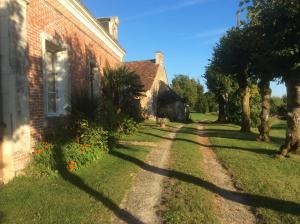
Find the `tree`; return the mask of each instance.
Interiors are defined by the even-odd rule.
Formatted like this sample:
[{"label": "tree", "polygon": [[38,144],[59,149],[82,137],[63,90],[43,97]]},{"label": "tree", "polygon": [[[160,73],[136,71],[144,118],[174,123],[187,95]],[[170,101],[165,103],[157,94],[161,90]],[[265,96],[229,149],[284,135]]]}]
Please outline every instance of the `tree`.
[{"label": "tree", "polygon": [[198,82],[194,79],[190,78],[186,75],[175,75],[175,77],[172,81],[172,88],[178,95],[184,99],[185,103],[187,103],[190,107],[191,109],[195,109],[195,108],[199,94],[199,87]]},{"label": "tree", "polygon": [[141,113],[140,106],[138,101],[140,97],[144,96],[144,87],[138,75],[133,71],[129,71],[124,67],[120,67],[115,69],[109,68],[104,69],[104,74],[102,86],[103,95],[102,104],[103,111],[102,112],[103,122],[107,124],[108,128],[111,130],[115,129],[118,124],[118,119],[123,116],[129,116],[133,118],[138,119]]},{"label": "tree", "polygon": [[291,0],[287,1],[281,0],[246,0],[241,3],[249,3],[246,7],[248,11],[248,17],[251,24],[260,28],[263,32],[265,42],[270,44],[269,50],[265,53],[267,61],[264,65],[272,71],[265,74],[264,75],[268,80],[274,76],[283,80],[287,88],[287,127],[285,144],[281,146],[281,154],[286,155],[291,152],[300,154],[300,68],[299,64],[300,60],[300,46],[299,42],[300,38],[300,28],[299,24],[300,18],[300,0]]},{"label": "tree", "polygon": [[209,112],[209,108],[208,101],[207,97],[204,92],[204,88],[197,80],[197,100],[194,109],[195,110],[198,112],[202,113],[206,113]]},{"label": "tree", "polygon": [[223,74],[218,71],[220,71],[212,62],[210,65],[206,67],[206,71],[205,72],[204,77],[206,80],[206,85],[209,90],[209,91],[213,93],[218,103],[218,122],[225,122],[227,121],[225,112],[225,108],[228,101],[229,94],[230,94],[234,91],[234,87],[235,83],[234,82],[230,77]]},{"label": "tree", "polygon": [[239,87],[239,91],[241,99],[242,109],[242,117],[241,132],[250,132],[250,92],[249,83],[251,79],[251,73],[249,70],[251,53],[252,53],[253,42],[251,41],[251,37],[248,32],[242,29],[233,28],[228,31],[226,35],[222,37],[218,45],[215,47],[212,62],[219,68],[221,73],[228,75],[238,83]]}]

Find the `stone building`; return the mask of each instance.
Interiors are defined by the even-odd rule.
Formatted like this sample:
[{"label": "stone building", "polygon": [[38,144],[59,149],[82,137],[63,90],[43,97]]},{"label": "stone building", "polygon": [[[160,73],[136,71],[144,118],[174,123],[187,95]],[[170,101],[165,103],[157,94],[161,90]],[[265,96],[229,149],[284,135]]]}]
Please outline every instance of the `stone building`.
[{"label": "stone building", "polygon": [[90,13],[78,0],[0,0],[0,7],[0,144],[0,182],[7,182],[21,171],[28,161],[35,140],[40,138],[43,132],[49,125],[49,121],[55,118],[66,116],[69,102],[74,90],[89,89],[91,94],[99,94],[100,90],[102,69],[108,64],[112,67],[117,66],[122,63],[125,52],[118,43],[118,26],[119,22],[117,17],[96,19]]},{"label": "stone building", "polygon": [[[180,97],[170,88],[168,82],[167,75],[164,63],[164,56],[162,52],[156,52],[155,59],[140,61],[125,62],[125,67],[131,71],[135,71],[139,76],[144,86],[145,96],[140,101],[141,106],[144,112],[144,117],[150,119],[154,119],[157,117],[167,117],[173,120],[185,120],[185,108],[184,104]],[[163,106],[168,106],[169,109],[167,109]]]}]

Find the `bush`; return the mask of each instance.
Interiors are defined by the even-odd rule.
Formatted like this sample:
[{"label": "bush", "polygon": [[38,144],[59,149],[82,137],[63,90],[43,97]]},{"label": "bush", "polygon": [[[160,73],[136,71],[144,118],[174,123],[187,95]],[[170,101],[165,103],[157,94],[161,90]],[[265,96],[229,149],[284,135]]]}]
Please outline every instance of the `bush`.
[{"label": "bush", "polygon": [[272,97],[271,100],[271,115],[274,116],[276,115],[281,117],[285,117],[287,113],[287,107],[286,96],[282,96],[284,97]]},{"label": "bush", "polygon": [[[45,142],[38,142],[35,147],[33,155],[33,159],[32,164],[30,171],[35,174],[44,175],[44,174],[48,175],[52,173],[58,168],[57,166],[62,162],[64,166],[71,170],[76,170],[99,158],[103,152],[108,152],[108,133],[99,127],[90,127],[87,122],[82,122],[81,134],[78,138],[74,139],[66,138],[66,141],[57,141],[52,144]],[[57,158],[58,152],[61,154],[62,158]],[[61,161],[55,161],[59,159]]]},{"label": "bush", "polygon": [[72,94],[71,103],[69,110],[71,116],[74,120],[78,120],[85,119],[90,121],[94,121],[98,120],[100,112],[100,100],[99,98],[95,96],[92,98],[87,90],[83,89],[85,90],[78,90]]},{"label": "bush", "polygon": [[125,118],[124,118],[120,124],[119,129],[119,133],[127,135],[133,134],[137,131],[139,126],[137,122],[133,120],[135,119],[131,118],[127,118],[129,117]]}]

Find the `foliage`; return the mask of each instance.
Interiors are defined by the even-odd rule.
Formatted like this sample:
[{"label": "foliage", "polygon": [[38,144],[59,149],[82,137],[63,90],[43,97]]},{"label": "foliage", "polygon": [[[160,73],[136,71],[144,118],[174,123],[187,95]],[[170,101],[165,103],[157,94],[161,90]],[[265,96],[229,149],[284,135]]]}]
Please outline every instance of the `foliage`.
[{"label": "foliage", "polygon": [[133,119],[128,117],[123,119],[122,118],[122,123],[121,123],[118,131],[122,134],[129,135],[136,133],[139,127],[139,124]]},{"label": "foliage", "polygon": [[253,37],[250,33],[243,29],[232,28],[231,30],[227,31],[226,35],[223,36],[218,44],[214,49],[213,57],[212,62],[213,66],[222,74],[228,75],[234,80],[238,83],[240,88],[244,87],[248,85],[252,74],[249,70],[251,56],[252,56],[254,42],[252,41]]},{"label": "foliage", "polygon": [[65,139],[60,138],[52,139],[53,142],[51,144],[47,142],[40,142],[36,143],[35,150],[34,148],[32,167],[30,168],[30,172],[41,175],[48,175],[52,173],[57,169],[56,165],[57,163],[56,159],[55,154],[58,150],[62,152],[63,158],[61,158],[67,168],[71,170],[75,170],[99,158],[102,153],[108,151],[108,133],[101,128],[97,126],[90,126],[87,121],[82,120],[81,123],[80,135],[76,139],[72,138],[65,132],[60,130],[65,133]]},{"label": "foliage", "polygon": [[[241,112],[242,114],[241,107],[241,102],[240,93],[237,91],[229,97],[228,103],[225,111],[228,121],[233,123],[236,124],[241,124],[242,120],[241,119]],[[251,121],[251,126],[254,127],[258,127],[260,123],[260,119],[261,105],[261,99],[257,86],[253,85],[252,84],[251,89],[250,105],[251,113],[250,117]]]},{"label": "foliage", "polygon": [[85,89],[80,89],[82,90],[78,90],[73,93],[72,93],[70,109],[69,107],[68,109],[73,120],[77,120],[86,119],[90,121],[94,121],[98,119],[99,119],[100,102],[99,98],[95,96],[91,98],[89,91]]},{"label": "foliage", "polygon": [[282,117],[286,116],[287,112],[286,103],[286,96],[282,96],[284,97],[272,97],[271,100],[271,115],[276,115]]},{"label": "foliage", "polygon": [[204,113],[208,111],[208,103],[206,98],[204,94],[204,87],[199,82],[192,78],[186,75],[175,75],[175,77],[172,81],[172,87],[175,92],[182,98],[187,105],[189,105],[189,109]]},{"label": "foliage", "polygon": [[217,99],[220,95],[222,96],[229,95],[236,91],[237,87],[236,84],[232,78],[220,72],[221,69],[217,68],[216,64],[210,63],[206,68],[205,72],[204,77],[206,81],[206,85],[210,92],[214,94]]},{"label": "foliage", "polygon": [[137,121],[141,121],[141,108],[138,99],[144,95],[144,88],[139,77],[135,72],[127,70],[125,67],[120,67],[116,69],[108,68],[104,69],[103,86],[103,95],[101,116],[102,118],[102,122],[107,129],[111,131],[117,130],[122,122],[122,118],[129,116]]},{"label": "foliage", "polygon": [[205,98],[207,102],[208,110],[207,112],[211,113],[212,112],[217,112],[218,110],[218,106],[216,98],[216,95],[214,93],[210,92],[206,92],[204,95]]},{"label": "foliage", "polygon": [[263,76],[270,79],[275,77],[280,78],[288,78],[288,76],[292,76],[300,70],[299,64],[300,58],[299,34],[300,32],[299,22],[300,14],[300,2],[297,0],[282,1],[284,0],[242,0],[240,5],[247,9],[248,25],[255,28],[261,32],[259,37],[266,47],[260,51],[263,64],[263,67],[268,68],[268,71]]},{"label": "foliage", "polygon": [[203,92],[203,87],[199,86],[199,83],[194,79],[193,79],[186,75],[175,75],[175,77],[172,81],[172,88],[180,97],[184,99],[185,103],[189,105],[191,107],[190,108],[194,109],[198,99],[199,91],[201,91],[200,87],[201,89],[202,87],[202,94]]}]

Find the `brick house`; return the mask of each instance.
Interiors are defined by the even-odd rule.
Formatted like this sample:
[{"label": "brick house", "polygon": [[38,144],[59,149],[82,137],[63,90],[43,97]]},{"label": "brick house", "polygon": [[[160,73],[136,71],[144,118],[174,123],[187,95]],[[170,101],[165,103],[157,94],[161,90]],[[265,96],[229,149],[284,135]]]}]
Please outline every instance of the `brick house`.
[{"label": "brick house", "polygon": [[118,28],[119,22],[117,17],[96,19],[88,11],[78,0],[0,0],[0,7],[0,124],[0,181],[7,182],[21,171],[25,166],[29,158],[35,140],[40,138],[52,119],[66,116],[69,103],[72,92],[82,89],[88,89],[91,94],[100,94],[101,76],[103,68],[108,65],[112,67],[121,65],[126,52],[118,44]]},{"label": "brick house", "polygon": [[127,69],[131,71],[135,71],[140,78],[144,87],[145,92],[145,96],[140,101],[141,106],[144,112],[144,116],[149,119],[154,119],[157,117],[167,117],[173,120],[185,120],[185,106],[182,99],[170,88],[168,82],[167,75],[164,63],[164,56],[162,52],[156,52],[155,59],[139,61],[125,62],[124,64]]}]

